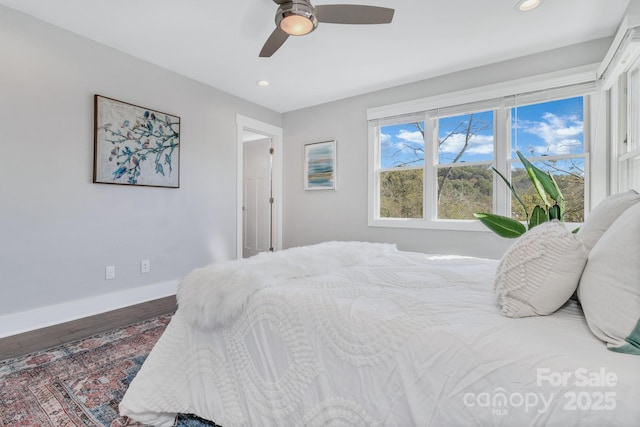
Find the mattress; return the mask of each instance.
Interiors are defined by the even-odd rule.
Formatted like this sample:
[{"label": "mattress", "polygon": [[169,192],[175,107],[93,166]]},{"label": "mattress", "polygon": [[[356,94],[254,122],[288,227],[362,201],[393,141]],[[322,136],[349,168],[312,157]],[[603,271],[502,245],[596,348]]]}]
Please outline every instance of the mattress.
[{"label": "mattress", "polygon": [[[337,425],[368,426],[640,426],[640,357],[611,352],[589,330],[578,302],[571,300],[551,316],[514,319],[501,316],[495,304],[492,288],[498,260],[404,252],[387,248],[347,263],[332,264],[330,258],[345,260],[345,253],[360,249],[335,243],[320,254],[331,268],[306,275],[298,262],[292,274],[274,274],[253,290],[223,321],[198,323],[193,318],[198,308],[182,302],[167,328],[128,389],[120,405],[121,414],[151,426],[171,426],[177,413],[193,414],[225,426],[314,426]],[[226,266],[230,270],[246,271],[251,261]],[[279,256],[286,268],[287,250]]]}]

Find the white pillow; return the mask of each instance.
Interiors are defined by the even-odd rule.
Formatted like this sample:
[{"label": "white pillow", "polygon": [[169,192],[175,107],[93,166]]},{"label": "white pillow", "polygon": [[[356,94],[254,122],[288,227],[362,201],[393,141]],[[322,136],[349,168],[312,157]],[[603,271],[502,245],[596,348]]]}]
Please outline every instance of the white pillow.
[{"label": "white pillow", "polygon": [[619,217],[602,236],[591,251],[578,288],[578,294],[589,327],[596,336],[607,343],[607,347],[613,351],[640,355],[640,204],[636,204],[622,213]]},{"label": "white pillow", "polygon": [[582,242],[558,220],[541,224],[533,228],[518,238],[505,254],[497,269],[494,290],[497,304],[501,307],[501,314],[508,317],[522,317],[551,314],[563,305],[575,291],[587,259],[587,251]]},{"label": "white pillow", "polygon": [[578,232],[578,236],[582,239],[587,250],[591,250],[600,238],[619,216],[627,209],[640,201],[640,194],[633,190],[627,192],[611,195],[598,204],[591,212]]}]

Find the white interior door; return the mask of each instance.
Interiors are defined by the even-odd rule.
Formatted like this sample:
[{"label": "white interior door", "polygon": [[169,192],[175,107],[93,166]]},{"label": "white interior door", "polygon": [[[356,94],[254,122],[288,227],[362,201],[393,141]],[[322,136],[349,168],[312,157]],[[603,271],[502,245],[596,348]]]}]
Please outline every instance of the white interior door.
[{"label": "white interior door", "polygon": [[243,257],[249,257],[261,252],[272,250],[272,179],[271,138],[265,138],[257,140],[243,142]]},{"label": "white interior door", "polygon": [[[236,188],[237,192],[236,219],[236,258],[241,258],[246,256],[244,249],[246,245],[253,248],[252,253],[256,250],[265,248],[277,251],[282,249],[283,233],[283,205],[282,200],[283,188],[282,175],[283,153],[283,135],[282,128],[241,115],[236,115],[237,133],[237,173]],[[266,164],[261,162],[258,166],[249,165],[245,166],[245,153],[244,149],[245,143],[261,140],[265,141],[264,150],[260,149],[261,159],[268,159],[269,146],[274,149],[271,155],[271,195],[273,202],[266,210],[271,213],[269,226],[271,231],[270,245],[264,243],[260,244],[260,236],[267,237],[256,230],[267,228],[262,221],[266,221],[266,215],[258,215],[259,203],[256,203],[255,220],[249,221],[249,214],[245,214],[245,203],[248,199],[245,194],[245,169],[251,172],[246,176],[255,175],[255,171],[261,167],[266,168]],[[259,190],[255,183],[250,187],[255,188],[252,200],[256,200]],[[245,231],[245,226],[251,223],[256,228]],[[246,240],[245,233],[253,236]],[[254,238],[254,246],[248,243]],[[247,190],[252,191],[247,183]],[[271,145],[266,145],[267,140]],[[264,201],[263,196],[259,199]]]}]

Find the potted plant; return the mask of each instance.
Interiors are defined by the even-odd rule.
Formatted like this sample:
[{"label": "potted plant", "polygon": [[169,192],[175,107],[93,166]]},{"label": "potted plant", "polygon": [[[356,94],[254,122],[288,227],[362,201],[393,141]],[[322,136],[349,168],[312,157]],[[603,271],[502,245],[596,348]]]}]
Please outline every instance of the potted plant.
[{"label": "potted plant", "polygon": [[565,210],[564,198],[555,180],[550,172],[546,172],[536,167],[530,162],[518,151],[517,153],[542,203],[536,205],[530,213],[512,184],[497,170],[493,166],[492,168],[508,186],[515,198],[522,207],[526,218],[525,224],[512,218],[489,213],[474,213],[475,217],[491,230],[502,237],[511,238],[517,238],[533,227],[547,221],[556,220],[563,221]]}]

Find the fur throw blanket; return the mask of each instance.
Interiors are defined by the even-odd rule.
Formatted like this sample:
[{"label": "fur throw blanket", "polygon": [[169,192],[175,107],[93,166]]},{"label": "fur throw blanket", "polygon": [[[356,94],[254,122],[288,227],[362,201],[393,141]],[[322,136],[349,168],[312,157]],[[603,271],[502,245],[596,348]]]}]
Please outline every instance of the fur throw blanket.
[{"label": "fur throw blanket", "polygon": [[255,292],[265,287],[277,285],[278,281],[300,277],[326,274],[338,269],[362,263],[377,257],[397,252],[396,246],[391,244],[356,242],[327,242],[315,245],[294,248],[272,253],[261,253],[251,258],[213,263],[207,267],[196,269],[184,278],[178,288],[177,299],[180,312],[192,325],[205,329],[227,324],[232,318],[242,310],[250,296]]}]

